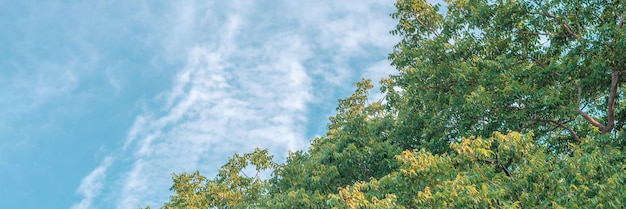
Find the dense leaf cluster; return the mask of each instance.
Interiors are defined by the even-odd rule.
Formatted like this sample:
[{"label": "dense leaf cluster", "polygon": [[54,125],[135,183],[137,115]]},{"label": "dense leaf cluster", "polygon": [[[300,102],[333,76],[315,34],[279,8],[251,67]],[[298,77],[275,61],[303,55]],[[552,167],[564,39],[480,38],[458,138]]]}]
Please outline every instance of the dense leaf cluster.
[{"label": "dense leaf cluster", "polygon": [[[626,103],[621,75],[626,74],[626,2],[619,0],[518,0],[447,0],[445,10],[424,0],[398,0],[396,4],[398,11],[391,16],[399,21],[397,27],[392,33],[403,38],[389,57],[399,72],[381,81],[384,100],[369,103],[367,96],[372,86],[369,80],[358,81],[354,95],[339,101],[336,115],[331,117],[326,135],[313,139],[309,150],[290,153],[285,163],[276,164],[264,149],[232,157],[212,181],[197,173],[174,175],[173,196],[162,208],[472,208],[626,208],[626,161],[625,145]],[[249,165],[258,173],[267,170],[274,173],[269,180],[243,174]]]}]

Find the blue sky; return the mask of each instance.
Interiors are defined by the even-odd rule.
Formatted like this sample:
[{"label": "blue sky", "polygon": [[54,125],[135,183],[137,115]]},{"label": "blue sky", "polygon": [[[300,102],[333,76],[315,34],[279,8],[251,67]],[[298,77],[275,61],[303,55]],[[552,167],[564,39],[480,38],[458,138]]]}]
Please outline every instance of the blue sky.
[{"label": "blue sky", "polygon": [[396,24],[388,15],[394,11],[393,0],[338,1],[328,0],[304,1],[208,1],[182,0],[178,1],[120,0],[98,1],[57,0],[45,1],[23,0],[18,1],[0,0],[0,208],[136,208],[147,205],[158,206],[169,198],[171,182],[169,174],[199,170],[211,178],[231,154],[248,152],[257,147],[268,148],[281,162],[288,150],[306,149],[311,138],[323,134],[328,116],[334,113],[337,99],[348,96],[354,89],[351,84],[363,77],[375,80],[395,72],[386,59],[398,39],[388,33]]}]

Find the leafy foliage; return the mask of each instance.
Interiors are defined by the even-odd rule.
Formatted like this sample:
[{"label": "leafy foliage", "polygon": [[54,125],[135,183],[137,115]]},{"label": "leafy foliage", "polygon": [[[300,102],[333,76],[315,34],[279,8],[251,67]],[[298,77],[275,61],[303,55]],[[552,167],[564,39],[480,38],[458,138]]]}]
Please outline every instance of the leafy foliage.
[{"label": "leafy foliage", "polygon": [[[626,72],[626,63],[623,56],[626,52],[626,31],[623,27],[626,8],[623,1],[550,0],[546,1],[502,1],[468,0],[448,1],[447,14],[439,14],[439,7],[427,4],[425,0],[399,0],[396,5],[399,11],[391,16],[400,20],[397,29],[391,32],[404,37],[391,56],[392,63],[400,70],[400,75],[392,77],[388,89],[401,88],[405,96],[400,100],[393,100],[392,106],[399,109],[401,115],[413,121],[402,135],[420,138],[412,140],[403,140],[406,148],[418,148],[439,141],[457,140],[462,137],[477,136],[487,137],[494,131],[505,132],[510,130],[522,132],[533,130],[539,138],[548,140],[555,147],[566,148],[569,141],[580,141],[581,137],[595,129],[603,133],[615,133],[623,127],[614,128],[616,120],[621,121],[625,119],[614,104],[623,102],[623,82],[619,82],[619,75]],[[435,143],[433,151],[442,143]]]},{"label": "leafy foliage", "polygon": [[572,154],[568,156],[548,154],[546,147],[533,142],[531,134],[523,135],[515,132],[504,135],[496,133],[493,137],[485,139],[481,138],[464,139],[460,142],[450,145],[455,152],[451,154],[434,155],[424,150],[414,151],[405,151],[396,157],[401,164],[399,169],[380,179],[374,179],[368,182],[359,182],[345,189],[351,192],[341,192],[337,195],[330,195],[332,202],[341,208],[464,208],[470,207],[475,208],[589,208],[601,207],[618,208],[624,206],[626,195],[622,194],[626,188],[624,180],[626,166],[616,162],[623,161],[624,157],[621,150],[615,148],[609,149],[598,149],[594,141],[586,141],[581,145],[572,145]]},{"label": "leafy foliage", "polygon": [[[189,174],[172,175],[174,183],[171,189],[176,193],[170,197],[170,202],[164,204],[162,208],[206,208],[215,207],[224,208],[228,207],[243,208],[259,206],[259,202],[262,202],[268,193],[269,181],[263,180],[258,176],[261,171],[269,169],[273,169],[277,166],[272,160],[272,156],[269,156],[267,150],[255,149],[254,152],[245,154],[241,156],[237,154],[230,158],[227,164],[222,167],[214,180],[210,180],[196,172]],[[255,166],[256,176],[252,177],[246,176],[243,171],[249,165]]]},{"label": "leafy foliage", "polygon": [[[264,149],[232,157],[212,181],[197,173],[174,175],[173,196],[162,208],[470,208],[626,208],[625,124],[626,118],[624,93],[620,75],[626,73],[626,30],[623,26],[626,16],[626,2],[615,0],[548,0],[544,1],[448,0],[445,13],[440,6],[429,4],[424,0],[397,0],[398,11],[391,16],[399,21],[397,27],[392,33],[403,38],[389,57],[399,73],[381,81],[384,100],[370,103],[367,97],[372,86],[369,80],[358,81],[354,95],[339,101],[336,115],[330,118],[327,134],[312,140],[309,150],[292,152],[282,164],[276,164]],[[246,176],[243,172],[250,164],[256,171],[271,170],[274,174],[268,180]]]}]

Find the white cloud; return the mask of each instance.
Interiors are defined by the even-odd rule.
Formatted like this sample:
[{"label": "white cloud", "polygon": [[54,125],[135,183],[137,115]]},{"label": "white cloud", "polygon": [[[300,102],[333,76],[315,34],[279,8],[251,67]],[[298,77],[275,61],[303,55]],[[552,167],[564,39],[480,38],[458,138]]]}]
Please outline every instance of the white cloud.
[{"label": "white cloud", "polygon": [[198,47],[190,52],[188,65],[179,75],[173,91],[168,94],[167,99],[171,106],[166,114],[147,122],[142,126],[135,126],[131,133],[144,133],[128,138],[136,142],[134,153],[135,162],[125,178],[118,208],[132,208],[149,201],[146,197],[163,199],[163,192],[156,188],[168,188],[170,171],[190,171],[208,165],[215,168],[224,161],[226,156],[209,156],[218,153],[231,153],[251,150],[255,147],[272,147],[273,151],[280,153],[290,149],[300,149],[304,147],[303,118],[298,116],[306,111],[309,87],[304,69],[296,63],[278,60],[274,64],[262,65],[245,69],[234,63],[227,64],[223,59],[228,58],[229,54]]},{"label": "white cloud", "polygon": [[82,180],[81,185],[76,191],[84,197],[79,203],[75,204],[70,208],[74,209],[90,209],[94,198],[99,194],[102,189],[106,176],[106,171],[113,161],[112,157],[106,157],[101,164]]},{"label": "white cloud", "polygon": [[[393,2],[364,1],[357,4],[344,4],[331,1],[300,3],[287,1],[273,5],[219,1],[212,2],[187,0],[174,3],[174,10],[164,15],[162,32],[156,36],[163,47],[164,58],[185,63],[173,80],[173,86],[150,102],[145,111],[135,119],[122,148],[109,156],[116,159],[116,169],[108,169],[113,177],[84,181],[78,191],[85,197],[78,205],[96,207],[98,201],[113,200],[116,208],[135,208],[149,204],[155,206],[166,200],[171,182],[169,174],[199,170],[209,177],[233,154],[252,151],[256,147],[267,148],[280,159],[290,150],[304,149],[308,144],[306,134],[310,106],[313,102],[334,103],[336,99],[329,90],[340,88],[351,90],[349,83],[355,82],[370,65],[382,66],[377,60],[362,61],[363,69],[355,69],[352,62],[380,53],[368,50],[389,52],[393,39],[388,36],[389,12],[380,12],[380,5],[392,6]],[[370,68],[366,74],[379,76],[378,71]],[[327,121],[314,121],[321,124]]]}]

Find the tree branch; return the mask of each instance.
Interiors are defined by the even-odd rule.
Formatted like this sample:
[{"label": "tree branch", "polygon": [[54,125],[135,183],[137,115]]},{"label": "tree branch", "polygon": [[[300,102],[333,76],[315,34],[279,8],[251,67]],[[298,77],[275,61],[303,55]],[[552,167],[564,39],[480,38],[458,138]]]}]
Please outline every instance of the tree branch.
[{"label": "tree branch", "polygon": [[[615,118],[615,100],[617,96],[617,91],[619,80],[619,71],[613,71],[611,78],[611,84],[609,97],[607,111],[607,125],[601,124],[592,117],[586,113],[581,110],[580,108],[575,111],[580,114],[589,122],[594,126],[598,127],[603,134],[611,132],[615,125],[614,116]],[[582,90],[579,86],[578,95],[578,103],[580,106],[581,94]]]},{"label": "tree branch", "polygon": [[541,13],[536,13],[532,12],[529,14],[533,14],[542,15],[546,17],[554,19],[559,24],[564,27],[567,31],[569,36],[573,36],[577,38],[579,40],[583,40],[582,36],[581,36],[578,34],[574,33],[574,32],[569,25],[561,21],[555,16],[547,12]]},{"label": "tree branch", "polygon": [[582,33],[582,27],[578,19],[578,15],[577,14],[576,19],[578,22],[577,21],[577,26],[578,28],[577,29],[579,33]]},{"label": "tree branch", "polygon": [[574,33],[570,26],[568,24],[562,23],[561,24],[564,28],[565,26],[565,28],[571,35],[575,37],[579,40],[583,40],[583,38],[578,34]]},{"label": "tree branch", "polygon": [[619,71],[613,71],[611,78],[611,88],[609,97],[607,115],[608,119],[607,124],[604,129],[602,133],[606,133],[611,132],[615,124],[614,118],[615,114],[615,100],[617,96],[617,91],[619,80]]},{"label": "tree branch", "polygon": [[585,119],[589,122],[594,126],[598,127],[600,130],[604,130],[605,126],[596,121],[596,120],[581,110],[579,109],[578,109],[575,111],[582,115],[584,119]]},{"label": "tree branch", "polygon": [[487,159],[483,160],[485,163],[493,164],[498,162],[498,159]]},{"label": "tree branch", "polygon": [[577,85],[578,89],[577,96],[577,103],[579,107],[581,103],[582,88],[578,85],[580,84],[577,84]]},{"label": "tree branch", "polygon": [[[546,65],[536,58],[527,54],[523,51],[519,54],[518,54],[521,58],[519,62],[515,64],[521,64],[519,63],[524,62],[528,60],[528,59],[530,60],[541,67],[545,67]],[[526,31],[518,31],[518,33],[522,33]]]},{"label": "tree branch", "polygon": [[507,177],[511,177],[511,175],[509,171],[508,170],[504,165],[500,164],[500,168],[504,171]]},{"label": "tree branch", "polygon": [[537,59],[537,58],[530,56],[528,56],[526,57],[530,59],[541,67],[545,67],[547,65],[545,64]]},{"label": "tree branch", "polygon": [[546,120],[568,131],[574,138],[576,142],[581,142],[580,138],[579,137],[574,130],[573,130],[569,127],[563,123],[561,123],[553,119]]},{"label": "tree branch", "polygon": [[438,32],[433,28],[428,26],[422,22],[420,18],[417,17],[419,16],[415,13],[413,13],[414,17],[422,27],[426,28],[432,32],[434,36],[439,36]]},{"label": "tree branch", "polygon": [[606,22],[603,20],[605,19],[603,19],[594,12],[591,13],[602,23]]},{"label": "tree branch", "polygon": [[519,35],[520,34],[535,35],[541,35],[553,37],[558,37],[562,38],[571,36],[571,34],[563,34],[549,33],[535,32],[522,30],[518,30]]}]

